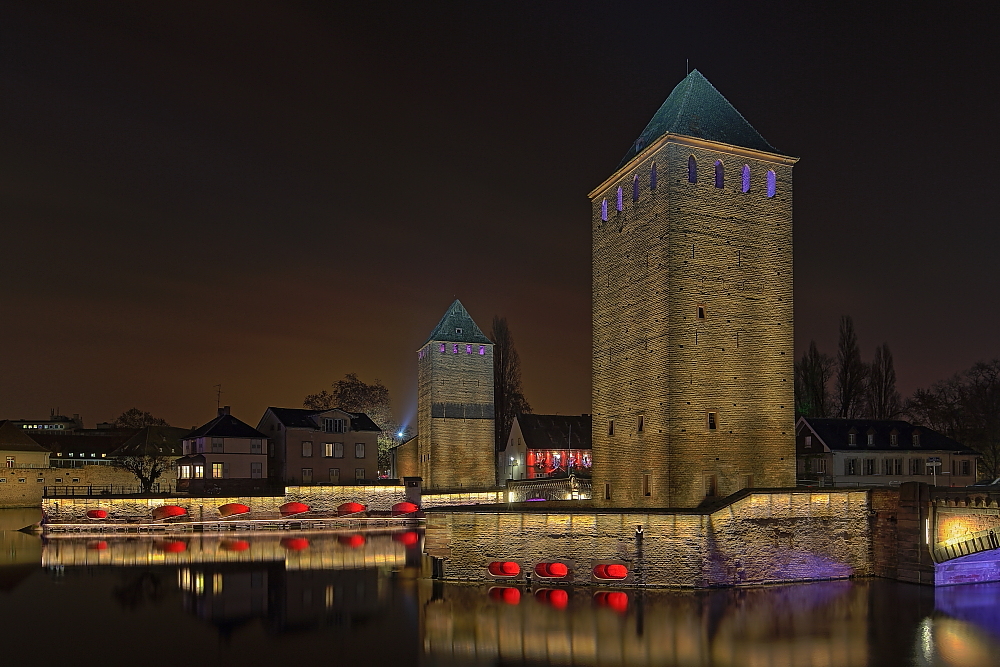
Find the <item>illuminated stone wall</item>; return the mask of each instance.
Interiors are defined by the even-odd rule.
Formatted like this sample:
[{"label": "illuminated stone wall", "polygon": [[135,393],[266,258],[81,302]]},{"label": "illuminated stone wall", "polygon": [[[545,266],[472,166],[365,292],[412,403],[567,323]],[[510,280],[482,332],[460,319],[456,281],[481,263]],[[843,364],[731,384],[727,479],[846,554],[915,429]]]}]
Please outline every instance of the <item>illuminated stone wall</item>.
[{"label": "illuminated stone wall", "polygon": [[[593,464],[595,504],[616,507],[696,507],[714,483],[716,495],[726,496],[750,485],[759,488],[792,487],[795,479],[793,387],[792,234],[792,159],[678,135],[665,135],[593,192]],[[773,199],[766,196],[765,173],[774,169],[778,183]],[[724,163],[725,187],[714,187],[714,161]],[[744,164],[751,169],[751,190],[742,193],[740,172]],[[698,183],[688,183],[688,157],[697,159]],[[651,191],[649,178],[655,162],[658,187]],[[639,200],[633,203],[633,178],[638,174]],[[709,429],[708,412],[716,412],[717,428]],[[618,188],[622,189],[623,211],[617,211]],[[607,201],[607,221],[602,220],[603,201]],[[704,306],[704,319],[699,318],[698,305]]]},{"label": "illuminated stone wall", "polygon": [[[0,468],[0,485],[0,507],[39,507],[42,500],[43,489],[49,486],[50,494],[56,488],[71,486],[77,487],[114,485],[138,488],[139,483],[133,474],[106,466],[93,465],[77,468]],[[176,475],[174,469],[168,469],[158,482],[163,489],[172,488],[176,482]]]},{"label": "illuminated stone wall", "polygon": [[[673,511],[560,509],[551,505],[528,512],[483,509],[427,512],[426,543],[427,555],[444,559],[445,579],[483,581],[491,578],[486,570],[491,561],[515,561],[526,571],[532,570],[537,563],[559,560],[571,565],[571,576],[576,583],[591,583],[591,570],[596,561],[615,560],[627,563],[631,574],[625,585],[698,587],[839,578],[873,574],[870,520],[871,502],[867,491],[832,490],[825,492],[798,490],[786,492],[753,492],[712,513]],[[641,539],[636,534],[636,526],[642,526]]]}]

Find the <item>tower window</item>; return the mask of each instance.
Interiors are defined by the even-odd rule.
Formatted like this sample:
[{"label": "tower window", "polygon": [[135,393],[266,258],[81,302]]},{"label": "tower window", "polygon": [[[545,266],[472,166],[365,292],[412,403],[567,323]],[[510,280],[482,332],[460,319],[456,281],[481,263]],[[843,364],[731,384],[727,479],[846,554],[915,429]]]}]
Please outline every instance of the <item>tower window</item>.
[{"label": "tower window", "polygon": [[766,176],[766,190],[768,198],[773,198],[776,193],[776,173],[772,170],[768,170]]},{"label": "tower window", "polygon": [[633,181],[632,202],[638,202],[639,198],[639,180],[637,172],[633,177]]},{"label": "tower window", "polygon": [[464,332],[462,328],[455,328],[456,334],[460,335]]},{"label": "tower window", "polygon": [[706,318],[706,308],[704,304],[697,304],[697,318],[702,320]]},{"label": "tower window", "polygon": [[691,154],[688,159],[688,182],[692,184],[697,183],[697,163],[695,157]]},{"label": "tower window", "polygon": [[479,348],[479,355],[485,355],[485,345],[480,345]]},{"label": "tower window", "polygon": [[723,163],[717,159],[715,162],[715,188],[724,188],[724,172]]},{"label": "tower window", "polygon": [[651,166],[650,179],[650,189],[655,190],[657,186],[657,169],[655,161]]},{"label": "tower window", "polygon": [[472,354],[473,352],[473,347],[471,344],[467,344],[469,345],[466,345],[466,353],[468,354]]},{"label": "tower window", "polygon": [[452,349],[452,353],[454,354],[458,354],[459,352],[459,348],[458,344],[453,344]]},{"label": "tower window", "polygon": [[611,500],[611,487],[610,483],[605,483],[605,492],[604,494],[606,502]]},{"label": "tower window", "polygon": [[607,202],[604,198],[601,205],[601,217],[602,221],[607,221],[608,219]]},{"label": "tower window", "polygon": [[709,430],[717,430],[718,426],[717,419],[717,413],[713,411],[709,411],[707,414],[707,426]]},{"label": "tower window", "polygon": [[623,210],[623,199],[622,188],[619,186],[617,189],[617,196],[616,207],[619,212]]},{"label": "tower window", "polygon": [[446,351],[446,345],[445,343],[441,343],[440,346],[440,352],[445,353]]},{"label": "tower window", "polygon": [[647,497],[651,496],[651,474],[643,474],[643,495]]},{"label": "tower window", "polygon": [[614,421],[613,419],[608,421],[608,434],[609,436],[613,436],[614,434]]},{"label": "tower window", "polygon": [[643,414],[638,416],[637,431],[639,432],[643,432],[644,430],[644,418]]},{"label": "tower window", "polygon": [[750,170],[749,166],[745,164],[742,169],[742,192],[747,193],[750,188]]}]

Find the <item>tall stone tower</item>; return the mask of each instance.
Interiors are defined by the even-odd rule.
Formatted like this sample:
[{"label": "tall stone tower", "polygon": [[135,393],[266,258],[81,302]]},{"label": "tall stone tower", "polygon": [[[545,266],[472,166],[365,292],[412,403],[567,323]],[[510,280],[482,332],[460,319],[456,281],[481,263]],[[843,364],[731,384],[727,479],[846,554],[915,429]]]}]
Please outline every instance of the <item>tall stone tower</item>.
[{"label": "tall stone tower", "polygon": [[418,466],[424,487],[434,489],[469,488],[488,488],[496,485],[494,410],[493,344],[482,332],[460,302],[455,299],[418,353]]},{"label": "tall stone tower", "polygon": [[593,419],[594,503],[610,507],[693,507],[747,487],[790,487],[795,482],[793,385],[792,167],[798,159],[779,154],[696,69],[673,90],[612,175],[590,194],[593,208]]}]

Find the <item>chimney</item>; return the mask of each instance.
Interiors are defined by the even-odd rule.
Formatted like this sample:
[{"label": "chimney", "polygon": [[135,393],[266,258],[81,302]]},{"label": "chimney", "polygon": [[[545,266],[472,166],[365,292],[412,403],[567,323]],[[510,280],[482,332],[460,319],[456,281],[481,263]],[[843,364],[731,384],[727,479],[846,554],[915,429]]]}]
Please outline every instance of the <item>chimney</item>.
[{"label": "chimney", "polygon": [[230,406],[224,406],[218,408],[218,416],[230,415]]}]

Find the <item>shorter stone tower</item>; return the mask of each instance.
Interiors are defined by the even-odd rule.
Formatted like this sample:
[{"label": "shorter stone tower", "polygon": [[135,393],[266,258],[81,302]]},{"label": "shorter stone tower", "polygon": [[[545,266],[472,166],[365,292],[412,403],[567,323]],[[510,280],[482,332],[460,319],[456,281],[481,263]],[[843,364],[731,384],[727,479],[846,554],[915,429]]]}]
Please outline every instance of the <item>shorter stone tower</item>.
[{"label": "shorter stone tower", "polygon": [[469,488],[487,488],[495,486],[494,397],[493,346],[459,301],[455,299],[418,353],[418,469],[425,488],[436,489]]}]

